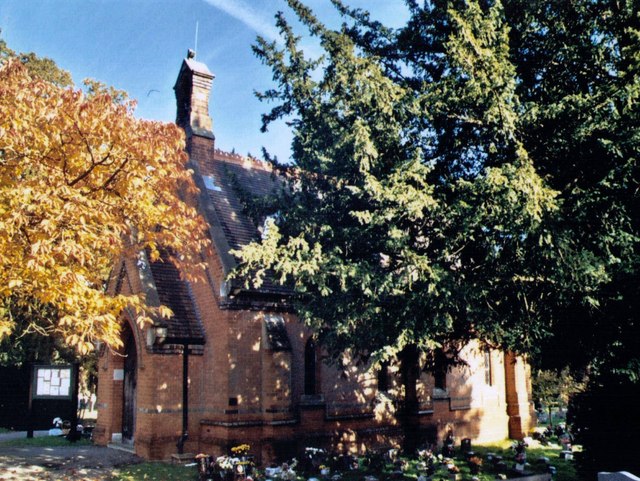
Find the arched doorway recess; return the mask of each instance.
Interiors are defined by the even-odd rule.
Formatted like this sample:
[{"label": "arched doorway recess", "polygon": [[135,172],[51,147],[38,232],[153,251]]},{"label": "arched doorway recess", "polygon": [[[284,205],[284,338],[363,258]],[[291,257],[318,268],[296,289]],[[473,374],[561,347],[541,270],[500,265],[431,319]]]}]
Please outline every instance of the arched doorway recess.
[{"label": "arched doorway recess", "polygon": [[122,430],[122,441],[126,444],[133,444],[135,429],[136,407],[137,369],[138,362],[135,338],[133,333],[127,325],[124,335],[125,344],[124,349],[124,354],[123,403]]}]

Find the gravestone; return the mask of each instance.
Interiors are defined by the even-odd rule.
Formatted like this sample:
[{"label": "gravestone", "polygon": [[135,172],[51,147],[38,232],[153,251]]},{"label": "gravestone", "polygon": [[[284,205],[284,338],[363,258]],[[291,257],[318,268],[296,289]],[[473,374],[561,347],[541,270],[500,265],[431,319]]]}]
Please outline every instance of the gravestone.
[{"label": "gravestone", "polygon": [[461,442],[461,450],[463,453],[467,453],[471,451],[471,439],[469,438],[463,438]]},{"label": "gravestone", "polygon": [[640,478],[628,472],[624,471],[618,472],[598,472],[598,481],[640,481]]}]

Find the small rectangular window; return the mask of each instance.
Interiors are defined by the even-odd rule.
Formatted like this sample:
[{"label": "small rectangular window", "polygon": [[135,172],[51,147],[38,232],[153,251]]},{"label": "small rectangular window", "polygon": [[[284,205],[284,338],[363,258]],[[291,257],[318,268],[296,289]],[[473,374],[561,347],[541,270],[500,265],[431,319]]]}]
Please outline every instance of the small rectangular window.
[{"label": "small rectangular window", "polygon": [[216,185],[215,178],[211,175],[204,175],[203,178],[205,186],[208,190],[217,191],[219,191],[218,192],[222,190],[220,186]]}]

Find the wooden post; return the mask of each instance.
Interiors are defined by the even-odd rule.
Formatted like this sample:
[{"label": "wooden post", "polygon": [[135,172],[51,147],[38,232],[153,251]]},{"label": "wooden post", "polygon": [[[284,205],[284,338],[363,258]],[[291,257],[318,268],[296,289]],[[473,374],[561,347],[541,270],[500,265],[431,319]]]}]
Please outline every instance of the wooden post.
[{"label": "wooden post", "polygon": [[28,423],[27,438],[34,438],[33,419],[33,396],[34,370],[34,366],[32,363],[28,363],[29,377],[28,403],[28,409],[27,413],[28,419]]},{"label": "wooden post", "polygon": [[78,422],[78,406],[79,384],[79,362],[74,363],[72,368],[73,376],[72,399],[73,409],[72,413],[71,426],[67,439],[72,442],[77,441],[80,437],[80,436],[77,430]]}]

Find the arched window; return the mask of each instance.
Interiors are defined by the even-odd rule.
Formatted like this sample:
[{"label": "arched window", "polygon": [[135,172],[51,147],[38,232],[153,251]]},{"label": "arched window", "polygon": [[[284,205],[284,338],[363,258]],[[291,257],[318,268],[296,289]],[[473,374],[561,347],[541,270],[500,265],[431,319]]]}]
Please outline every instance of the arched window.
[{"label": "arched window", "polygon": [[316,351],[316,346],[314,340],[310,338],[307,342],[305,346],[304,382],[304,395],[317,395],[317,379],[316,370],[317,366]]},{"label": "arched window", "polygon": [[389,372],[389,362],[382,362],[379,370],[377,374],[378,391],[383,392],[388,391],[390,387]]},{"label": "arched window", "polygon": [[493,385],[492,365],[491,362],[491,352],[488,348],[483,351],[484,365],[484,369],[485,381],[486,385],[491,386]]},{"label": "arched window", "polygon": [[433,373],[434,379],[434,386],[436,389],[445,390],[447,389],[447,373],[448,369],[446,355],[442,349],[438,349],[435,353],[434,360],[434,369]]}]

